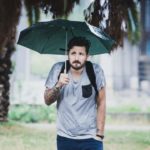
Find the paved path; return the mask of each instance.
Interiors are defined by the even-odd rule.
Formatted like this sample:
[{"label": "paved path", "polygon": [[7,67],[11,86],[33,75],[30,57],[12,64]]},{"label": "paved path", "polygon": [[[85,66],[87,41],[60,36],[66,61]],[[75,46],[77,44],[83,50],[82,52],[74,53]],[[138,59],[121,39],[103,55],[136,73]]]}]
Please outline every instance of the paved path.
[{"label": "paved path", "polygon": [[[122,125],[123,124],[119,125],[106,125],[106,130],[122,131],[124,130],[133,131],[150,131],[150,125],[130,125],[132,124],[126,125]],[[55,124],[41,123],[30,123],[26,124],[22,124],[27,127],[34,128],[35,130],[35,128],[43,130],[48,130],[46,129],[52,130],[56,130],[56,126]]]}]

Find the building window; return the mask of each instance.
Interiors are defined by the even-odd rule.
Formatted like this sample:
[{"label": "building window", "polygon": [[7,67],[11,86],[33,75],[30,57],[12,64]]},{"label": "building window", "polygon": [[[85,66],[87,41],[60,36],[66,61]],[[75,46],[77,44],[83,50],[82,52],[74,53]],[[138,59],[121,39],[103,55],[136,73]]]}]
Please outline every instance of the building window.
[{"label": "building window", "polygon": [[145,29],[146,31],[150,31],[150,16],[149,18],[150,10],[150,0],[146,0],[145,3],[146,3],[145,8],[145,13],[146,11],[145,16]]},{"label": "building window", "polygon": [[146,42],[146,55],[150,56],[150,38],[148,38]]}]

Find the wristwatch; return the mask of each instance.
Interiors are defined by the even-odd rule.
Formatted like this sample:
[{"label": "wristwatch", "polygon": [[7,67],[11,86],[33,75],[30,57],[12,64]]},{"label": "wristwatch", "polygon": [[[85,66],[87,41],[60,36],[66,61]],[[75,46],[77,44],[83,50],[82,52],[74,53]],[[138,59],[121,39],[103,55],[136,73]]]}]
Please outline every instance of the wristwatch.
[{"label": "wristwatch", "polygon": [[100,129],[97,128],[97,132],[96,136],[102,139],[104,139],[104,135],[101,133]]},{"label": "wristwatch", "polygon": [[96,134],[96,136],[101,138],[103,140],[104,139],[104,135],[102,135]]}]

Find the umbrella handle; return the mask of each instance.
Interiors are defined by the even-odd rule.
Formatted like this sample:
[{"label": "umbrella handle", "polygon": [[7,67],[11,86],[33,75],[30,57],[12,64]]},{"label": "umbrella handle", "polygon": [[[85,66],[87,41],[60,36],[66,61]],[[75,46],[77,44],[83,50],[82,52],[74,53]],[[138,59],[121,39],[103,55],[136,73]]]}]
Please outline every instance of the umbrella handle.
[{"label": "umbrella handle", "polygon": [[67,64],[65,60],[65,64],[64,73],[65,75],[67,71],[66,70],[66,66]]},{"label": "umbrella handle", "polygon": [[[68,40],[67,27],[66,29],[66,37],[65,50],[65,57],[67,54],[67,46]],[[67,72],[66,67],[67,69],[67,61],[65,61],[65,67],[64,71],[65,75]]]}]

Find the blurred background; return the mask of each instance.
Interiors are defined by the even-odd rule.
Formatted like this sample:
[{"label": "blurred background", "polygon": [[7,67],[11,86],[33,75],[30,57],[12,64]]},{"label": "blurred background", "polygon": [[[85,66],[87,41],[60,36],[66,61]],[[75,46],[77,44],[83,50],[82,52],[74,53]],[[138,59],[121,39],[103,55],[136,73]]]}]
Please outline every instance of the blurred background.
[{"label": "blurred background", "polygon": [[28,0],[1,0],[0,3],[0,149],[6,150],[14,143],[19,143],[15,146],[11,147],[11,150],[15,149],[24,150],[37,149],[56,150],[55,139],[55,128],[56,114],[55,103],[51,106],[45,106],[43,96],[45,88],[45,82],[52,65],[57,62],[67,60],[66,56],[47,55],[38,53],[16,44],[21,30],[26,28],[37,22],[44,21],[49,21],[57,18],[61,18],[69,20],[85,21],[102,29],[112,37],[116,42],[110,54],[103,54],[89,57],[91,61],[100,64],[104,71],[107,85],[107,108],[106,133],[105,150],[123,150],[127,149],[136,150],[150,150],[150,63],[150,0],[85,0]]}]

